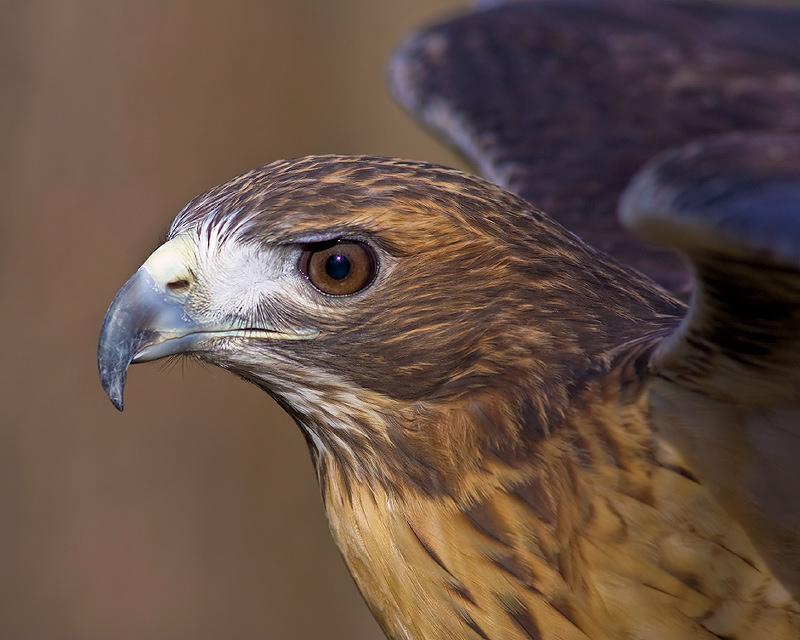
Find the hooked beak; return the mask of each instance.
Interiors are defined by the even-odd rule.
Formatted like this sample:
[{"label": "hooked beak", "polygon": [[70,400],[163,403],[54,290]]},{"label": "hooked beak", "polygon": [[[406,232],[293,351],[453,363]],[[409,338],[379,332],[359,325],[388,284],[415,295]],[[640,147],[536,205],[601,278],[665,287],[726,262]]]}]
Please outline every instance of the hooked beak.
[{"label": "hooked beak", "polygon": [[191,240],[186,236],[178,236],[161,246],[125,284],[116,295],[106,314],[101,331],[98,348],[98,368],[103,389],[118,411],[123,409],[123,393],[128,365],[133,362],[144,362],[191,350],[197,338],[203,334],[205,327],[188,315],[184,306],[185,294],[177,293],[176,283],[189,285],[193,278],[194,254]]},{"label": "hooked beak", "polygon": [[193,312],[187,302],[195,283],[197,264],[193,238],[185,233],[170,240],[156,250],[119,291],[107,311],[100,334],[98,349],[98,369],[103,388],[111,401],[118,410],[123,410],[123,391],[129,365],[158,359],[175,354],[213,350],[215,339],[233,338],[283,340],[305,340],[315,338],[320,332],[312,329],[277,329],[270,327],[254,326],[241,319],[209,318]]}]

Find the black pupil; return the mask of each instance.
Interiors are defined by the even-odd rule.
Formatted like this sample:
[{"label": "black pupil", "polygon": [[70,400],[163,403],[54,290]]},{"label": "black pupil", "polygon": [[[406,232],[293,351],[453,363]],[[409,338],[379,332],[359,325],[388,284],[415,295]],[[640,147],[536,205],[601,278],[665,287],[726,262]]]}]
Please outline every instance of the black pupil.
[{"label": "black pupil", "polygon": [[350,271],[350,264],[348,259],[344,255],[338,254],[334,254],[327,259],[325,265],[325,269],[328,276],[336,280],[340,280],[346,277]]}]

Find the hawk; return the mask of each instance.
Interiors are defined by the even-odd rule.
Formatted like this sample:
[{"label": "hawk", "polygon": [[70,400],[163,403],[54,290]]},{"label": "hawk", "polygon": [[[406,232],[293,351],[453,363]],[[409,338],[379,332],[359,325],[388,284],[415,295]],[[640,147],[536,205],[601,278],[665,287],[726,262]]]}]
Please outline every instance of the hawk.
[{"label": "hawk", "polygon": [[[621,198],[620,219],[641,237],[680,251],[690,266],[693,291],[688,309],[680,299],[682,271],[673,281],[678,297],[624,263],[590,246],[526,199],[479,177],[422,162],[362,156],[319,156],[279,161],[246,173],[194,199],[177,215],[166,240],[121,289],[105,315],[98,355],[101,382],[120,410],[128,365],[183,354],[220,366],[266,390],[295,420],[308,442],[333,535],[368,605],[390,639],[789,639],[800,635],[800,338],[800,136],[788,133],[733,134],[662,153],[641,168]],[[392,78],[417,96],[434,96],[422,114],[473,152],[482,143],[483,171],[513,187],[521,160],[501,159],[499,137],[480,134],[483,121],[459,106],[460,97],[421,82],[420,69],[450,62],[448,47],[464,29],[473,45],[500,24],[512,30],[505,40],[512,49],[525,32],[515,11],[559,16],[564,42],[579,42],[566,28],[602,16],[646,35],[652,27],[618,12],[634,5],[536,2],[487,10],[417,36],[397,56]],[[592,192],[582,183],[553,200],[560,215]],[[571,153],[557,143],[554,154],[569,176]],[[662,264],[644,247],[644,266]],[[714,10],[695,14],[714,24]],[[622,253],[639,245],[623,239]]]}]

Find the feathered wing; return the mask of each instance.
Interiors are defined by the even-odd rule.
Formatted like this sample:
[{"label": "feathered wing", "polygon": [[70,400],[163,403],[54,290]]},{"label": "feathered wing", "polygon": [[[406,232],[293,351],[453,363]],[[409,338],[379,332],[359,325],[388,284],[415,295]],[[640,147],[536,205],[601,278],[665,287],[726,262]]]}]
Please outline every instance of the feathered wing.
[{"label": "feathered wing", "polygon": [[622,199],[622,220],[642,237],[678,249],[690,260],[695,289],[688,314],[680,328],[667,340],[652,362],[655,376],[650,392],[651,414],[655,427],[684,453],[694,471],[745,528],[768,563],[795,597],[800,593],[800,364],[800,134],[733,135],[696,143],[656,158],[638,174]]},{"label": "feathered wing", "polygon": [[409,111],[456,146],[487,178],[520,194],[594,246],[635,267],[679,295],[688,298],[688,276],[675,252],[640,242],[621,226],[615,216],[618,196],[641,165],[657,153],[705,135],[735,131],[800,131],[800,10],[627,1],[547,0],[513,3],[480,11],[419,32],[399,47],[390,65],[390,82],[397,99]]}]

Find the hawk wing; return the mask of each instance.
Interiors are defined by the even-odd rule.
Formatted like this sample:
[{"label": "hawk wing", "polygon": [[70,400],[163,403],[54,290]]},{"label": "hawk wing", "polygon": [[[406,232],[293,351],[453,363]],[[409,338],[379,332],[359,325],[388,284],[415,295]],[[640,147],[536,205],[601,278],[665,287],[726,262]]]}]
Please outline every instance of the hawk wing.
[{"label": "hawk wing", "polygon": [[452,143],[489,179],[522,195],[592,245],[637,268],[684,299],[688,297],[689,281],[684,264],[673,251],[641,242],[622,227],[615,215],[619,195],[641,164],[659,152],[706,135],[737,131],[800,131],[800,10],[614,0],[544,0],[496,6],[423,30],[400,45],[389,67],[390,84],[401,105]]},{"label": "hawk wing", "polygon": [[800,367],[800,138],[799,134],[734,134],[663,154],[644,166],[622,197],[621,218],[642,237],[679,249],[691,262],[695,289],[690,311],[675,334],[663,345],[652,361],[654,375],[649,392],[651,418],[656,429],[678,447],[700,478],[744,527],[776,574],[795,596],[800,592]]}]

